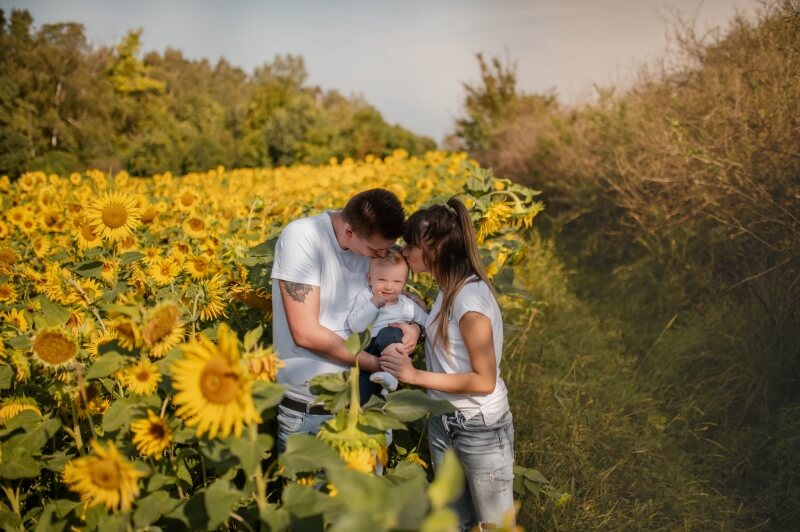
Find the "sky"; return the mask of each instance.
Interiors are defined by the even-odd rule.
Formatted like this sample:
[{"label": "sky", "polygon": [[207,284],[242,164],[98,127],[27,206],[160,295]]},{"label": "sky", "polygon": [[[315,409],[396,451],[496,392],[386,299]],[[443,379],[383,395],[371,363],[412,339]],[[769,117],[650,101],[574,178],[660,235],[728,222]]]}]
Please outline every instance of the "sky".
[{"label": "sky", "polygon": [[311,84],[352,96],[361,95],[381,112],[386,120],[441,142],[461,114],[465,92],[462,84],[476,82],[480,75],[475,53],[501,58],[516,65],[518,89],[527,92],[555,91],[563,103],[574,104],[592,100],[595,85],[626,87],[634,79],[637,67],[662,56],[668,46],[669,21],[677,14],[693,22],[702,33],[716,27],[724,29],[737,12],[752,16],[759,4],[757,0],[247,0],[135,0],[0,0],[1,9],[25,8],[33,14],[35,27],[48,23],[74,21],[84,24],[89,41],[96,46],[117,44],[129,29],[142,28],[143,52],[179,48],[190,59],[206,58],[213,64],[221,57],[249,72],[280,54],[303,55]]}]

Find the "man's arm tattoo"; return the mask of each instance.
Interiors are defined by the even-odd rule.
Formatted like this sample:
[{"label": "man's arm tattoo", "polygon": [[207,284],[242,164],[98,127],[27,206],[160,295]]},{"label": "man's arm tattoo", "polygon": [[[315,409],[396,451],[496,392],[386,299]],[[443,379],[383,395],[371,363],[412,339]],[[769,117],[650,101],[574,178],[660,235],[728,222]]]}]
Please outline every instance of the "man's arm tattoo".
[{"label": "man's arm tattoo", "polygon": [[302,303],[304,302],[307,295],[312,291],[313,285],[292,282],[281,280],[280,283],[283,286],[287,293],[294,301]]}]

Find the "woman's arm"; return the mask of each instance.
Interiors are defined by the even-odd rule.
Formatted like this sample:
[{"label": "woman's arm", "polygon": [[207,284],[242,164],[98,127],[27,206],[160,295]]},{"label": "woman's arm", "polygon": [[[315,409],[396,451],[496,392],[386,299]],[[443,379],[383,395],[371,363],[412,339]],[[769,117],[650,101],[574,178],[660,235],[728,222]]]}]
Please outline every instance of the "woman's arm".
[{"label": "woman's arm", "polygon": [[426,371],[414,368],[409,357],[403,354],[398,344],[393,344],[384,351],[380,359],[381,367],[403,382],[448,393],[475,394],[488,394],[494,391],[497,377],[496,364],[491,320],[486,316],[476,312],[466,312],[460,321],[459,328],[468,351],[472,372],[450,374]]}]

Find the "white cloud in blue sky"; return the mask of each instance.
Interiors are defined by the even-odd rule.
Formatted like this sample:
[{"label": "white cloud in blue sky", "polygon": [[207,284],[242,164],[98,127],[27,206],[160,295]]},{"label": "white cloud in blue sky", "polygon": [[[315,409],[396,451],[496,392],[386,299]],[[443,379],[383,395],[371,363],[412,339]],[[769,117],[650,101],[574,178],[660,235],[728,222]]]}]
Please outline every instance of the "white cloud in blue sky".
[{"label": "white cloud in blue sky", "polygon": [[82,23],[92,44],[113,45],[131,28],[143,28],[144,51],[177,48],[191,59],[208,58],[213,64],[220,56],[248,71],[282,53],[301,54],[305,59],[310,83],[349,95],[359,94],[381,111],[387,120],[439,140],[452,129],[455,118],[459,115],[464,94],[462,83],[479,77],[475,52],[509,58],[517,63],[519,88],[529,91],[544,91],[554,87],[564,102],[573,103],[592,96],[592,84],[623,84],[630,79],[638,65],[659,55],[666,47],[667,20],[675,9],[686,18],[694,18],[699,29],[726,25],[738,10],[750,14],[757,5],[756,0],[574,0],[548,1],[430,0],[200,1],[140,0],[136,1],[86,0],[0,0],[1,9],[28,8],[37,27],[45,23],[75,21]]}]

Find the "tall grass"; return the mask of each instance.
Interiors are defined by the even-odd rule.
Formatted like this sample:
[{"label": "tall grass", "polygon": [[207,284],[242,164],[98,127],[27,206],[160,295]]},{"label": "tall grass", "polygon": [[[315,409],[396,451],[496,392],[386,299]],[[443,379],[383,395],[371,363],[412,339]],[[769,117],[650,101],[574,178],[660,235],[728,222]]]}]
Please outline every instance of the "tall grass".
[{"label": "tall grass", "polygon": [[558,256],[554,243],[535,236],[530,245],[530,268],[518,280],[534,297],[531,327],[522,319],[505,352],[503,366],[510,393],[517,437],[517,463],[539,469],[556,487],[573,495],[571,501],[527,500],[521,509],[520,522],[530,530],[620,530],[731,529],[758,525],[764,518],[739,507],[737,500],[717,490],[695,465],[696,455],[683,449],[685,439],[695,440],[705,438],[703,427],[691,426],[670,410],[658,392],[641,387],[637,358],[626,351],[624,337],[626,324],[613,315],[604,312],[603,306],[586,302],[574,293],[575,272],[568,270]]},{"label": "tall grass", "polygon": [[626,93],[603,89],[594,104],[569,109],[550,96],[518,97],[518,110],[493,128],[486,147],[475,154],[498,173],[543,188],[550,216],[546,228],[554,236],[553,263],[540,265],[527,281],[547,301],[528,337],[526,371],[513,373],[512,393],[524,394],[524,380],[537,392],[532,401],[519,395],[517,407],[528,413],[523,428],[535,437],[523,447],[523,458],[538,461],[552,477],[575,485],[576,502],[557,510],[529,509],[534,525],[545,528],[794,528],[800,517],[800,266],[800,1],[764,4],[754,17],[736,17],[727,29],[700,36],[686,23],[677,20],[672,31],[677,52],[642,70],[638,83]]}]

